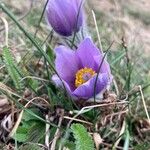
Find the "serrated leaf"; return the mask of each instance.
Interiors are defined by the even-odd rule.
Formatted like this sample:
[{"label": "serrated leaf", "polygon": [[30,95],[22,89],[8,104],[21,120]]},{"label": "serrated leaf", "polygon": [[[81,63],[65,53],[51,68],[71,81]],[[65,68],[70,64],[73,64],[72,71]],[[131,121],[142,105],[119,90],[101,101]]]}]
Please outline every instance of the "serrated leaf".
[{"label": "serrated leaf", "polygon": [[89,134],[84,126],[80,124],[73,124],[71,127],[73,133],[75,138],[76,150],[95,150],[94,145],[94,143],[91,136]]},{"label": "serrated leaf", "polygon": [[39,122],[35,121],[30,121],[26,122],[29,123],[29,126],[25,125],[27,127],[24,127],[24,124],[18,128],[16,133],[13,138],[19,142],[32,142],[36,143],[41,142],[43,138],[45,135],[45,124],[42,124],[44,123],[37,121]]},{"label": "serrated leaf", "polygon": [[45,133],[45,124],[42,122],[38,120],[34,117],[33,117],[28,113],[27,112],[22,120],[22,124],[18,127],[16,134],[15,133],[13,137],[16,141],[21,142],[33,142],[37,143],[42,140],[43,137]]},{"label": "serrated leaf", "polygon": [[14,134],[13,138],[19,142],[25,142],[27,139],[28,128],[21,126],[19,126],[17,130],[16,134]]},{"label": "serrated leaf", "polygon": [[21,78],[18,72],[19,72],[19,68],[17,68],[17,64],[16,64],[12,55],[9,48],[5,47],[3,49],[3,56],[4,60],[8,73],[12,79],[14,84],[17,89],[21,89],[21,85],[20,80]]},{"label": "serrated leaf", "polygon": [[14,139],[18,141],[19,142],[25,142],[27,139],[27,134],[26,133],[22,134],[23,133],[16,133],[18,134],[14,135]]},{"label": "serrated leaf", "polygon": [[41,123],[43,122],[37,121],[39,122],[35,122],[35,123],[28,131],[27,137],[28,136],[27,142],[31,142],[38,143],[39,142],[44,138],[45,134],[45,124]]}]

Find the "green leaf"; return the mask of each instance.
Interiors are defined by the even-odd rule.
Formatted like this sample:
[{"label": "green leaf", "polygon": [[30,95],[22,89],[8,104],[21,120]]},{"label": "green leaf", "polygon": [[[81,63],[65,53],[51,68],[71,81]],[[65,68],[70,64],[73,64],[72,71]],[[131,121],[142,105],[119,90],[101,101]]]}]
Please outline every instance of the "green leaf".
[{"label": "green leaf", "polygon": [[79,124],[73,124],[71,127],[73,133],[75,138],[76,150],[95,150],[94,145],[94,143],[91,136],[89,135],[86,129],[83,125]]},{"label": "green leaf", "polygon": [[75,150],[75,146],[74,142],[70,141],[65,141],[64,147],[68,148],[70,150]]},{"label": "green leaf", "polygon": [[[13,138],[17,141],[20,142],[33,142],[37,143],[41,141],[42,140],[45,133],[45,124],[37,119],[36,117],[25,111],[23,115],[22,122],[21,120],[21,124],[18,128],[16,133]],[[28,111],[31,112],[33,112],[40,116],[38,109],[34,108],[32,108]]]},{"label": "green leaf", "polygon": [[[27,121],[31,121],[31,120],[39,120],[38,118],[32,115],[31,115],[31,113],[35,113],[37,115],[41,117],[42,117],[39,110],[35,108],[31,108],[29,109],[29,112],[26,111],[24,111],[22,119],[23,120],[27,122]],[[30,113],[29,113],[30,112]]]},{"label": "green leaf", "polygon": [[12,79],[14,84],[17,89],[21,89],[21,85],[20,81],[21,77],[20,78],[19,71],[20,73],[18,66],[17,68],[17,64],[16,64],[9,48],[5,47],[3,49],[3,56],[4,60],[8,73]]},{"label": "green leaf", "polygon": [[43,122],[37,121],[39,122],[35,122],[35,123],[28,131],[27,137],[28,136],[27,142],[31,142],[38,143],[42,141],[45,136],[45,124],[41,123]]},{"label": "green leaf", "polygon": [[25,142],[27,139],[27,134],[18,133],[13,137],[19,142]]},{"label": "green leaf", "polygon": [[27,128],[23,126],[19,126],[17,130],[16,135],[15,133],[13,137],[16,141],[21,142],[25,142],[27,139],[28,128]]},{"label": "green leaf", "polygon": [[21,124],[23,124],[23,125],[18,127],[16,134],[13,137],[14,139],[19,142],[32,142],[37,143],[42,141],[44,136],[45,136],[45,124],[41,123],[43,122],[37,121],[29,121]]}]

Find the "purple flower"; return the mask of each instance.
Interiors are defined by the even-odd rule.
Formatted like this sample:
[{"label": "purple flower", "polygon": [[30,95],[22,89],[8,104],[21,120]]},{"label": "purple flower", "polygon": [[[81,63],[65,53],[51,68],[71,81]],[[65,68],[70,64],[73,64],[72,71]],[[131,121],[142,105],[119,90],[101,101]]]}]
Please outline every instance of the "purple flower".
[{"label": "purple flower", "polygon": [[[95,81],[97,76],[98,70],[103,58],[103,55],[98,48],[96,48],[90,38],[86,38],[79,46],[76,51],[71,50],[68,48],[64,46],[60,46],[55,49],[56,54],[56,58],[55,62],[56,70],[57,71],[65,86],[68,92],[73,98],[78,99],[88,99],[93,97],[94,95],[94,89]],[[112,80],[112,77],[109,64],[106,60],[104,60],[101,67],[96,86],[96,94],[98,94],[104,91],[110,84]],[[60,80],[57,75],[53,75],[52,79],[55,83],[58,86],[62,86],[62,82],[60,82]]]},{"label": "purple flower", "polygon": [[48,22],[57,33],[63,36],[71,36],[73,32],[78,32],[83,23],[83,13],[82,6],[83,0],[49,0],[48,5],[47,3],[46,14],[46,18]]}]

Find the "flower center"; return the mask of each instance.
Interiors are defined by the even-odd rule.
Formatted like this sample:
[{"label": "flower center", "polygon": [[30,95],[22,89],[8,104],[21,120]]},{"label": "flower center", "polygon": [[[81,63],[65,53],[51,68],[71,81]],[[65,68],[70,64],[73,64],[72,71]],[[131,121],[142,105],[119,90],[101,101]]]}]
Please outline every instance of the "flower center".
[{"label": "flower center", "polygon": [[91,78],[96,74],[94,70],[90,68],[85,67],[85,68],[78,70],[76,74],[75,82],[75,86],[78,87],[89,80]]}]

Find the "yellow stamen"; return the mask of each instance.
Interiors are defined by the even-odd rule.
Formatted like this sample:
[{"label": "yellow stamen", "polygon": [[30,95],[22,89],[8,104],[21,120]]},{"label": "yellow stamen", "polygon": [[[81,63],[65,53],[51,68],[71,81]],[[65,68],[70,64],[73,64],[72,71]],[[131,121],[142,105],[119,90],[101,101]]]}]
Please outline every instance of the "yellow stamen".
[{"label": "yellow stamen", "polygon": [[75,86],[78,87],[86,82],[96,74],[94,70],[91,68],[89,68],[85,67],[85,68],[78,70],[75,77],[76,77],[75,80]]}]

